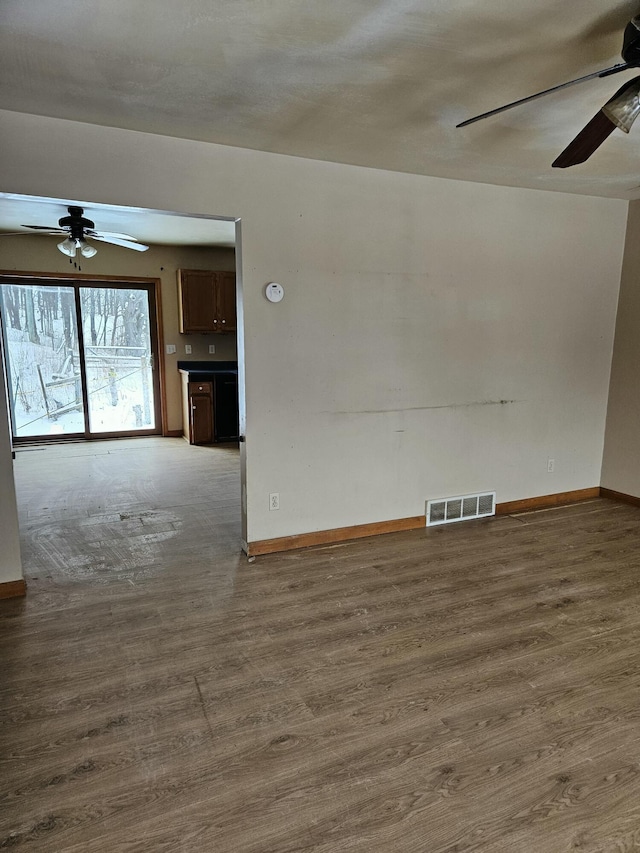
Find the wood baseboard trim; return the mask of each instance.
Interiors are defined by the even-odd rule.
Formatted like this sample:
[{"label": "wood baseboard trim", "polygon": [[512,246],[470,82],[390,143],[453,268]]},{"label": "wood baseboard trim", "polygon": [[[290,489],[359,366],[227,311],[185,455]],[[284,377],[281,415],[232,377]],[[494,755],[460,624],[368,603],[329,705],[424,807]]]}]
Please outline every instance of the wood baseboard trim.
[{"label": "wood baseboard trim", "polygon": [[22,579],[15,581],[0,583],[0,599],[6,599],[26,596],[26,581]]},{"label": "wood baseboard trim", "polygon": [[640,506],[640,497],[635,496],[601,487],[600,490],[600,495],[605,498],[633,505],[634,506]]},{"label": "wood baseboard trim", "polygon": [[313,532],[291,536],[251,542],[247,543],[246,552],[250,557],[320,545],[331,544],[371,536],[417,529],[425,527],[426,523],[426,516],[422,515],[412,517]]},{"label": "wood baseboard trim", "polygon": [[[246,543],[242,543],[243,549],[250,557],[305,548],[319,545],[332,544],[372,536],[418,529],[426,526],[426,517],[422,515],[412,517],[340,528]],[[593,499],[604,493],[600,486],[584,489],[558,493],[496,504],[496,515],[503,515],[555,507]],[[612,498],[640,504],[640,498],[635,498],[604,490]]]},{"label": "wood baseboard trim", "polygon": [[599,486],[590,488],[547,495],[525,499],[496,504],[496,515],[510,514],[554,507],[592,499],[599,497],[602,492]]},{"label": "wood baseboard trim", "polygon": [[178,429],[176,430],[168,430],[163,433],[164,437],[174,437],[176,438],[183,437],[183,433],[182,429]]}]

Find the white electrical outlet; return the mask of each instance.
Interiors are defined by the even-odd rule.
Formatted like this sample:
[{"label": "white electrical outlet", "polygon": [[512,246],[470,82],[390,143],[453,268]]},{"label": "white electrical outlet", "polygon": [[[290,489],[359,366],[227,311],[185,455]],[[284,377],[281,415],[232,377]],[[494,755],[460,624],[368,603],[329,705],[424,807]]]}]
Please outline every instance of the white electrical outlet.
[{"label": "white electrical outlet", "polygon": [[269,507],[270,511],[279,510],[280,506],[280,498],[279,493],[270,493],[269,498]]},{"label": "white electrical outlet", "polygon": [[186,344],[185,347],[185,354],[186,354],[190,355],[192,352],[192,346],[188,344]]},{"label": "white electrical outlet", "polygon": [[215,345],[213,344],[209,344],[208,350],[209,354],[215,354]]},{"label": "white electrical outlet", "polygon": [[555,469],[555,459],[551,458],[548,458],[547,465],[547,472],[550,473],[554,473]]},{"label": "white electrical outlet", "polygon": [[175,354],[176,352],[176,346],[172,344],[166,344],[165,350],[167,355]]}]

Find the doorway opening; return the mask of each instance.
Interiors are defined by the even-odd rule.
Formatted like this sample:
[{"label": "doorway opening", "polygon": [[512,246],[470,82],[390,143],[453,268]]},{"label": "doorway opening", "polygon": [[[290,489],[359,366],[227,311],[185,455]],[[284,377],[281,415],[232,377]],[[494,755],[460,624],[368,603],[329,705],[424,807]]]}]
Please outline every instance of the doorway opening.
[{"label": "doorway opening", "polygon": [[[0,193],[0,234],[4,269],[0,271],[0,286],[39,284],[46,288],[72,288],[74,312],[70,324],[78,345],[63,340],[64,359],[59,340],[53,347],[55,357],[48,373],[41,363],[42,383],[33,358],[31,390],[42,410],[34,413],[33,398],[26,397],[32,411],[22,411],[20,424],[16,404],[10,420],[19,461],[31,456],[31,451],[45,452],[44,444],[63,453],[79,450],[84,439],[123,438],[116,446],[101,448],[94,442],[81,451],[98,455],[139,445],[141,455],[147,442],[165,447],[158,437],[185,438],[181,371],[185,359],[193,370],[223,363],[236,368],[240,444],[234,448],[217,442],[207,448],[190,447],[191,454],[202,461],[222,455],[239,466],[238,481],[226,476],[215,478],[216,501],[235,506],[235,491],[246,494],[244,370],[244,342],[241,255],[241,224],[238,218],[109,205],[84,199],[60,199]],[[180,329],[177,278],[181,269],[236,274],[237,331],[189,332]],[[148,252],[131,252],[103,243],[95,257],[75,261],[55,249],[58,237],[42,227],[57,221],[72,205],[79,205],[104,232],[125,233],[150,246]],[[117,329],[112,314],[104,321],[105,295],[94,288],[118,289],[107,300],[124,298],[120,290],[147,289],[149,293],[149,330],[157,329],[157,340],[153,336],[148,349],[136,340],[117,339],[124,323],[120,303]],[[63,323],[61,304],[46,306],[44,320],[37,311],[50,289],[41,297],[33,291],[34,313],[24,295],[20,318],[21,332],[5,332],[5,340],[18,333],[31,344],[29,327],[34,325],[42,346],[44,335],[39,324],[47,322],[47,308],[53,313],[53,325]],[[26,390],[5,348],[0,364],[12,403]],[[91,410],[92,367],[99,362],[106,370],[106,375],[94,376],[96,398],[102,396],[95,412]],[[0,302],[0,330],[12,328],[11,307]],[[246,543],[246,500],[242,500],[239,512],[241,524],[240,545]],[[142,386],[141,361],[148,356],[151,373],[147,388]],[[104,365],[109,352],[125,360],[114,363],[128,369],[120,375],[115,365]],[[114,426],[112,418],[119,407],[128,408],[128,419]],[[125,388],[126,372],[139,374],[140,384],[135,388]],[[95,335],[90,325],[94,315]],[[112,405],[117,391],[119,403]]]},{"label": "doorway opening", "polygon": [[5,319],[3,327],[12,432],[14,443],[71,438],[101,438],[156,434],[161,432],[161,392],[157,366],[159,349],[155,282],[122,282],[67,278],[26,278],[6,275],[0,277],[0,311]]}]

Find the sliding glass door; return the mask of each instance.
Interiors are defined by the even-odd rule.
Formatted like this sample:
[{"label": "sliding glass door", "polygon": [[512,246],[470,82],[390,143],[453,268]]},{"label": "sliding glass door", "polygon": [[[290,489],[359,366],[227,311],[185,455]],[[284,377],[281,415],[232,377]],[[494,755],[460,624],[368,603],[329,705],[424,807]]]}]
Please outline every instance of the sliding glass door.
[{"label": "sliding glass door", "polygon": [[107,286],[88,282],[62,284],[5,279],[0,285],[0,308],[2,312],[14,439],[70,437],[101,437],[159,432],[159,387],[154,365],[157,337],[153,286],[120,284]]},{"label": "sliding glass door", "polygon": [[89,432],[95,434],[132,432],[155,429],[156,419],[154,407],[153,360],[149,299],[147,290],[95,287],[80,287],[81,312],[83,319],[83,348],[85,369]]}]

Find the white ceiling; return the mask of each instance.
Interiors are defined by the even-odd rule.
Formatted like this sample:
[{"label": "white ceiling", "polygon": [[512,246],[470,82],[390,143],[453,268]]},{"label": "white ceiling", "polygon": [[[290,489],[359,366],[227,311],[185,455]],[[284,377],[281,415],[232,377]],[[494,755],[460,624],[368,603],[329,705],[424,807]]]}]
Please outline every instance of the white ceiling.
[{"label": "white ceiling", "polygon": [[461,130],[454,125],[466,117],[620,61],[622,30],[640,3],[593,0],[241,0],[182,0],[174,3],[142,0],[4,0],[0,4],[0,108],[301,156],[429,175],[625,198],[640,197],[640,121],[629,137],[617,130],[587,163],[567,170],[550,169],[552,160],[632,72],[587,82]]}]

